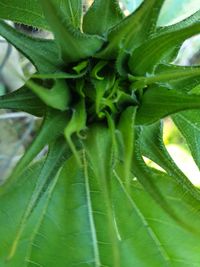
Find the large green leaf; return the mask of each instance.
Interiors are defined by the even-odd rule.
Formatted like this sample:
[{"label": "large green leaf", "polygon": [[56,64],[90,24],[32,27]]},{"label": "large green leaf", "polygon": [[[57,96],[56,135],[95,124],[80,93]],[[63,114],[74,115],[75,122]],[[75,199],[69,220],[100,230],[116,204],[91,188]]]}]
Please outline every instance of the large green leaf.
[{"label": "large green leaf", "polygon": [[[0,18],[16,22],[21,23],[35,27],[49,29],[49,26],[46,20],[41,7],[41,1],[37,0],[32,1],[28,0],[19,0],[21,1],[13,0],[2,0],[0,3]],[[80,27],[81,20],[82,14],[82,0],[69,0],[65,1],[61,0],[52,0],[57,6],[63,14],[63,17],[69,22],[76,27]]]},{"label": "large green leaf", "polygon": [[185,138],[188,145],[192,154],[194,160],[199,168],[200,168],[200,146],[199,148],[200,142],[200,111],[198,110],[194,110],[192,111],[186,111],[173,115],[173,119],[178,128],[182,134]]},{"label": "large green leaf", "polygon": [[164,0],[154,0],[150,1],[146,1],[132,14],[120,22],[115,26],[111,29],[108,35],[108,45],[101,51],[97,55],[98,57],[105,58],[115,58],[117,53],[120,48],[131,51],[145,41],[150,34],[155,31],[156,22],[159,12]]},{"label": "large green leaf", "polygon": [[[100,208],[100,214],[94,219],[96,223],[96,229],[98,240],[99,245],[100,260],[102,265],[112,265],[120,267],[120,259],[119,242],[116,231],[115,226],[112,208],[111,197],[112,175],[112,162],[113,157],[114,149],[112,141],[112,135],[110,130],[106,128],[103,124],[99,124],[94,126],[93,128],[88,131],[87,138],[83,143],[83,146],[85,150],[85,154],[84,169],[88,165],[93,171],[95,177],[91,180],[90,176],[87,180],[93,182],[93,187],[91,187],[91,190],[95,188],[100,192],[91,196],[93,196],[94,204],[97,204],[98,198],[99,193],[102,198],[102,202],[104,204],[97,207],[94,206],[94,209],[98,211]],[[102,218],[106,223],[102,229],[100,225]],[[107,252],[103,250],[106,248],[104,245],[108,246]],[[105,234],[101,232],[105,230]],[[100,226],[100,231],[97,230]],[[104,210],[101,209],[104,207]]]},{"label": "large green leaf", "polygon": [[[151,257],[150,262],[146,263],[149,259],[144,256],[138,266],[154,266],[187,267],[192,266],[196,267],[199,265],[200,261],[198,250],[198,246],[200,235],[194,235],[183,229],[170,218],[148,195],[135,181],[135,189],[132,193],[132,198],[138,209],[139,214],[146,220],[146,228],[155,243],[154,247],[156,247],[162,256],[163,264],[156,264],[155,261],[158,257],[152,254]],[[198,229],[199,221],[199,202],[194,202],[192,198],[189,197],[191,201],[190,205],[186,204],[183,199],[187,197],[184,190],[181,190],[179,185],[164,173],[154,172],[152,177],[155,185],[162,191],[162,193],[169,202],[170,206],[176,209],[177,213],[181,214],[184,221],[194,226]],[[145,220],[142,223],[145,224]]]},{"label": "large green leaf", "polygon": [[159,120],[159,122],[146,126],[142,126],[140,130],[139,139],[138,145],[140,146],[141,152],[142,155],[150,159],[156,163],[164,169],[168,174],[169,175],[175,179],[177,183],[179,183],[182,188],[187,192],[192,194],[192,196],[198,200],[200,200],[200,195],[198,191],[192,184],[184,174],[177,166],[169,154],[164,144],[163,139],[163,129],[162,124]]},{"label": "large green leaf", "polygon": [[159,87],[153,86],[152,88],[148,88],[142,97],[142,101],[137,113],[136,120],[136,124],[149,124],[157,121],[169,115],[182,111],[192,109],[196,109],[200,108],[200,97],[195,95],[190,95],[185,93],[179,92],[176,90],[170,90],[163,87]]},{"label": "large green leaf", "polygon": [[33,63],[38,70],[39,72],[46,73],[58,71],[60,67],[61,67],[63,63],[59,56],[58,48],[54,41],[50,40],[38,39],[27,36],[24,34],[16,30],[3,21],[0,21],[0,35],[2,35],[9,42],[13,45]]},{"label": "large green leaf", "polygon": [[83,31],[87,33],[92,34],[105,35],[109,29],[117,23],[122,20],[123,16],[123,14],[121,10],[120,9],[119,4],[117,0],[95,0],[92,5],[88,11],[85,15],[83,21]]},{"label": "large green leaf", "polygon": [[191,25],[177,30],[168,32],[161,34],[156,35],[150,40],[144,43],[134,51],[129,62],[130,68],[133,74],[138,75],[143,75],[147,73],[152,73],[157,65],[161,63],[168,63],[172,60],[172,56],[176,56],[177,49],[183,42],[183,41],[192,36],[199,33],[200,24],[198,20]]},{"label": "large green leaf", "polygon": [[[6,223],[5,219],[10,219],[4,211],[6,207],[5,203],[11,198],[13,203],[8,204],[11,209],[16,221],[15,221],[14,225],[10,224],[10,228],[7,232],[1,233],[1,241],[2,247],[0,260],[1,266],[24,266],[21,264],[30,264],[29,259],[32,250],[35,246],[32,242],[37,234],[41,223],[46,214],[46,210],[53,190],[56,184],[59,170],[64,160],[67,156],[66,151],[66,147],[62,140],[59,140],[52,144],[51,144],[49,152],[44,162],[33,167],[32,171],[27,171],[24,175],[20,177],[21,179],[16,180],[12,188],[6,189],[8,188],[1,187],[0,194],[3,201],[1,208],[1,223]],[[23,195],[20,193],[22,184],[24,189]],[[15,203],[16,204],[19,209],[16,209]],[[26,179],[28,175],[29,179]]]},{"label": "large green leaf", "polygon": [[[59,153],[59,147],[54,147],[46,162],[33,167],[22,176],[13,189],[0,196],[1,203],[0,210],[0,224],[7,227],[0,227],[0,240],[1,244],[0,263],[2,267],[20,267],[30,265],[37,265],[52,267],[56,265],[63,267],[77,265],[81,267],[89,266],[93,267],[102,266],[125,267],[132,267],[134,262],[135,266],[146,267],[152,266],[181,267],[191,266],[196,267],[200,264],[200,257],[198,252],[200,237],[183,229],[159,207],[137,182],[133,181],[131,194],[127,192],[121,180],[115,173],[111,181],[112,191],[112,226],[116,236],[119,256],[118,261],[114,262],[113,251],[113,244],[108,226],[107,212],[104,195],[101,185],[85,159],[83,169],[79,168],[74,157],[67,161],[60,174],[56,175],[51,171],[59,168],[59,154],[55,163],[54,160],[55,153]],[[154,182],[163,192],[169,201],[169,205],[174,207],[192,225],[199,226],[198,203],[191,200],[191,205],[186,205],[182,197],[186,195],[175,182],[165,174],[158,172],[153,172]],[[47,170],[49,179],[43,179]],[[23,195],[21,190],[23,186]],[[50,170],[46,167],[50,166]]]},{"label": "large green leaf", "polygon": [[54,34],[61,51],[62,58],[65,60],[65,63],[73,62],[91,56],[93,56],[95,52],[99,50],[103,43],[103,39],[97,36],[88,35],[83,33],[72,25],[68,23],[63,18],[59,10],[59,7],[51,0],[42,0],[42,2],[44,13]]},{"label": "large green leaf", "polygon": [[9,20],[20,23],[33,26],[35,27],[48,29],[48,25],[45,20],[39,1],[37,0],[31,1],[33,0],[19,0],[21,1],[15,0],[1,0],[0,3],[0,18],[7,20]]}]

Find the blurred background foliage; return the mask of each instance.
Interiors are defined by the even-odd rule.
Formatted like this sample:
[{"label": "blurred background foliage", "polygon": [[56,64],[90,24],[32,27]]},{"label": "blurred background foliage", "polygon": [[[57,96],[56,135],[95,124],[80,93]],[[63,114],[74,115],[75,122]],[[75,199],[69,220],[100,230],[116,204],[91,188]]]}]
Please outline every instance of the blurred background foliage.
[{"label": "blurred background foliage", "polygon": [[[16,162],[22,155],[25,149],[30,143],[41,120],[22,112],[17,112],[5,110],[0,112],[0,182],[7,176]],[[15,90],[23,84],[20,77],[24,77],[24,73],[33,71],[32,67],[28,61],[24,58],[12,47],[4,40],[0,37],[0,96],[7,92]],[[168,117],[164,122],[164,141],[169,152],[177,164],[182,170],[191,180],[195,184],[200,186],[200,173],[192,158],[189,150],[181,134],[171,120]],[[200,0],[166,0],[159,19],[159,26],[161,26],[173,24],[189,16],[198,10],[200,6]],[[180,65],[200,65],[200,34],[199,36],[195,36],[184,43],[175,62]],[[141,4],[142,0],[120,0],[120,4],[126,15],[130,14],[133,11]],[[33,29],[24,25],[14,25],[19,29],[35,37],[39,37],[48,38],[47,33],[37,29]],[[84,0],[84,11],[92,4],[93,0]],[[148,163],[156,167],[152,162]]]}]

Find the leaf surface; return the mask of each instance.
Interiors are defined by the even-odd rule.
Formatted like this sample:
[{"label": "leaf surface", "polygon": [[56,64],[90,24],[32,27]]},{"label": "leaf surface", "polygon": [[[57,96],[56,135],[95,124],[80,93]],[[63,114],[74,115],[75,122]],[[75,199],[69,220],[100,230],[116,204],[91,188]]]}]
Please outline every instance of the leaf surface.
[{"label": "leaf surface", "polygon": [[191,111],[187,111],[181,112],[172,116],[173,119],[176,125],[186,140],[187,143],[192,154],[194,160],[199,168],[200,168],[200,155],[199,151],[200,137],[200,121],[199,117],[200,113],[199,110],[193,110]]},{"label": "leaf surface", "polygon": [[83,21],[83,31],[90,34],[94,34],[103,35],[103,36],[107,33],[110,28],[123,19],[123,14],[119,6],[119,4],[117,0],[95,0],[85,15]]},{"label": "leaf surface", "polygon": [[61,55],[66,64],[72,62],[78,61],[78,60],[86,58],[95,54],[95,52],[99,50],[103,43],[103,39],[97,36],[88,35],[83,33],[72,25],[63,20],[62,16],[57,5],[52,1],[42,0],[43,9],[48,22],[52,30],[55,35],[56,40],[60,48]]},{"label": "leaf surface", "polygon": [[82,16],[82,0],[69,0],[65,1],[61,0],[53,0],[53,1],[60,10],[61,14],[62,12],[63,19],[69,21],[67,22],[71,24],[76,28],[81,28]]},{"label": "leaf surface", "polygon": [[69,89],[67,83],[63,80],[57,80],[59,79],[55,80],[51,88],[46,88],[43,86],[39,85],[34,82],[30,80],[27,81],[26,84],[38,97],[40,99],[48,106],[59,110],[63,111],[67,109],[70,101],[70,96]]},{"label": "leaf surface", "polygon": [[144,94],[142,98],[142,103],[138,110],[136,118],[136,124],[150,124],[155,122],[169,115],[182,111],[192,109],[198,109],[200,106],[200,100],[199,96],[191,95],[184,93],[178,92],[175,90],[170,90],[163,87],[152,87],[147,90]]},{"label": "leaf surface", "polygon": [[39,1],[37,0],[31,1],[33,0],[19,0],[21,1],[15,0],[1,0],[0,3],[0,18],[4,19],[5,20],[10,20],[16,22],[25,24],[40,28],[48,29],[48,25],[45,20]]},{"label": "leaf surface", "polygon": [[140,140],[138,144],[140,146],[141,152],[142,155],[150,159],[156,163],[164,169],[168,174],[170,176],[179,184],[181,188],[190,194],[199,201],[200,199],[200,195],[198,191],[192,184],[184,174],[173,161],[166,148],[163,141],[163,126],[161,122],[159,122],[146,126],[142,126],[141,129],[139,136],[139,140]]},{"label": "leaf surface", "polygon": [[[19,161],[8,179],[5,184],[8,188],[12,186],[12,185],[20,174],[31,164],[34,159],[41,151],[44,147],[50,144],[59,137],[62,136],[65,127],[68,121],[68,115],[63,112],[59,112],[55,110],[48,110],[38,133],[34,140],[28,148],[24,155],[22,157]],[[55,126],[56,123],[56,128]]]},{"label": "leaf surface", "polygon": [[[178,83],[176,84],[180,86],[180,80],[184,79],[184,81],[187,80],[194,80],[195,77],[197,77],[197,80],[200,75],[200,68],[197,66],[192,66],[194,67],[188,66],[181,66],[170,64],[161,64],[157,66],[157,67],[154,75],[150,75],[146,77],[141,77],[133,76],[129,75],[129,79],[133,81],[133,82],[132,86],[137,89],[139,88],[143,88],[149,85],[156,83],[163,84],[167,84],[173,88],[173,82]],[[185,87],[184,83],[182,83],[184,87]]]},{"label": "leaf surface", "polygon": [[[3,247],[3,251],[1,251],[1,257],[0,261],[2,266],[25,266],[32,263],[30,256],[33,248],[35,247],[33,241],[38,233],[38,229],[46,213],[49,201],[58,178],[59,170],[66,156],[66,147],[64,142],[63,144],[63,138],[53,143],[50,147],[49,153],[44,161],[34,166],[32,171],[26,171],[24,175],[20,175],[20,179],[16,180],[12,188],[1,187],[0,192],[1,197],[5,202],[10,197],[12,197],[13,205],[15,200],[18,205],[19,210],[12,211],[15,218],[15,225],[11,226],[9,236],[10,242],[5,241],[4,237],[2,235]],[[25,190],[23,195],[18,195],[22,185]],[[1,214],[5,214],[8,220],[7,213],[3,213],[6,206],[2,206]],[[1,215],[2,224],[5,218],[5,217]],[[28,174],[29,179],[26,178]]]},{"label": "leaf surface", "polygon": [[115,58],[117,54],[120,49],[131,51],[145,41],[152,32],[154,32],[157,18],[158,14],[164,0],[153,0],[151,1],[146,1],[140,5],[140,6],[136,11],[120,22],[115,26],[111,29],[108,35],[108,45],[101,51],[96,56],[104,59],[111,58],[111,59]]},{"label": "leaf surface", "polygon": [[[155,266],[174,267],[197,267],[200,263],[200,257],[198,252],[200,237],[181,228],[172,218],[168,216],[140,185],[137,181],[133,181],[131,193],[127,192],[120,178],[114,173],[111,183],[112,189],[113,221],[114,229],[117,233],[120,259],[117,265],[113,265],[112,243],[110,239],[110,234],[108,230],[105,200],[102,188],[93,172],[87,164],[83,170],[79,168],[74,158],[69,159],[60,173],[56,176],[52,172],[54,166],[59,166],[59,159],[62,153],[58,155],[56,163],[53,158],[60,148],[57,143],[46,162],[33,166],[30,170],[25,172],[13,189],[0,196],[1,203],[0,210],[0,225],[6,225],[6,228],[0,227],[0,237],[1,245],[0,263],[2,267],[23,267],[34,264],[51,267],[57,265],[61,267],[77,265],[81,267],[89,266],[93,267],[110,266],[131,267],[133,262],[142,267]],[[160,188],[167,198],[170,206],[172,206],[193,225],[199,226],[199,203],[191,201],[190,205],[186,204],[182,197],[186,193],[181,190],[178,184],[165,174],[158,172],[153,172],[153,182]],[[47,176],[50,178],[46,184],[41,173],[48,171]],[[23,185],[23,194],[20,193]]]},{"label": "leaf surface", "polygon": [[34,94],[25,86],[23,86],[23,87],[15,91],[2,96],[0,96],[0,108],[3,109],[12,109],[18,111],[23,111],[31,114],[37,116],[43,116],[45,113],[46,108],[44,104],[40,101],[38,97]]},{"label": "leaf surface", "polygon": [[133,74],[138,75],[143,75],[147,73],[153,73],[157,65],[161,63],[167,63],[172,61],[176,55],[177,49],[186,39],[194,35],[199,33],[200,24],[198,20],[190,26],[173,31],[154,36],[151,40],[147,41],[144,43],[134,51],[130,59],[129,64],[131,70]]},{"label": "leaf surface", "polygon": [[16,30],[3,21],[0,21],[0,35],[1,35],[26,57],[29,59],[38,70],[38,71],[42,73],[46,73],[58,71],[58,70],[62,65],[63,63],[59,56],[59,53],[58,48],[54,41],[50,40],[38,39],[27,36],[24,34]]}]

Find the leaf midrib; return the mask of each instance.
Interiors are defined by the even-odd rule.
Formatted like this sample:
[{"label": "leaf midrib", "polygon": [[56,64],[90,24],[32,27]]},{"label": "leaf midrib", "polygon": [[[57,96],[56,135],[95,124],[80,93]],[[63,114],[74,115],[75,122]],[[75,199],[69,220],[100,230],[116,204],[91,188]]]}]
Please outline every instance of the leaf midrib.
[{"label": "leaf midrib", "polygon": [[170,262],[171,262],[170,256],[168,254],[166,250],[162,244],[152,228],[149,224],[145,217],[143,215],[133,198],[130,196],[123,185],[121,180],[115,170],[114,172],[113,172],[121,188],[129,202],[138,215],[145,229],[147,229],[148,234],[155,244],[156,248],[158,249],[159,253],[163,259],[167,264]]}]

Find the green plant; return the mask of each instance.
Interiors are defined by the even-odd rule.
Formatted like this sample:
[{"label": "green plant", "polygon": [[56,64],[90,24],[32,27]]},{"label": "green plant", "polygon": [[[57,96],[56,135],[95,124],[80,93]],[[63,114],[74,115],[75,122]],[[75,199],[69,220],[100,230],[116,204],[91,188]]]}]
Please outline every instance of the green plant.
[{"label": "green plant", "polygon": [[[171,64],[184,40],[200,32],[200,11],[176,25],[165,27],[157,27],[156,23],[164,0],[146,0],[131,16],[125,17],[120,9],[116,0],[96,0],[84,16],[82,14],[82,0],[44,0],[38,1],[20,0],[2,1],[0,3],[0,17],[52,31],[56,40],[44,40],[29,37],[8,26],[4,21],[0,21],[0,34],[11,43],[35,65],[37,72],[31,76],[23,87],[12,93],[0,97],[0,108],[7,108],[24,111],[44,118],[40,131],[27,151],[18,163],[10,177],[0,188],[0,266],[19,267],[27,266],[60,267],[81,266],[108,267],[151,267],[169,266],[173,267],[200,266],[199,244],[200,240],[199,222],[200,194],[175,164],[167,152],[162,139],[162,119],[170,114],[186,140],[196,163],[200,167],[199,145],[200,137],[200,121],[199,117],[200,99],[199,92],[200,68],[176,66]],[[158,171],[146,165],[142,156],[148,157],[163,168],[165,172]],[[38,162],[34,162],[35,157],[47,144],[49,148],[46,157]]]}]

